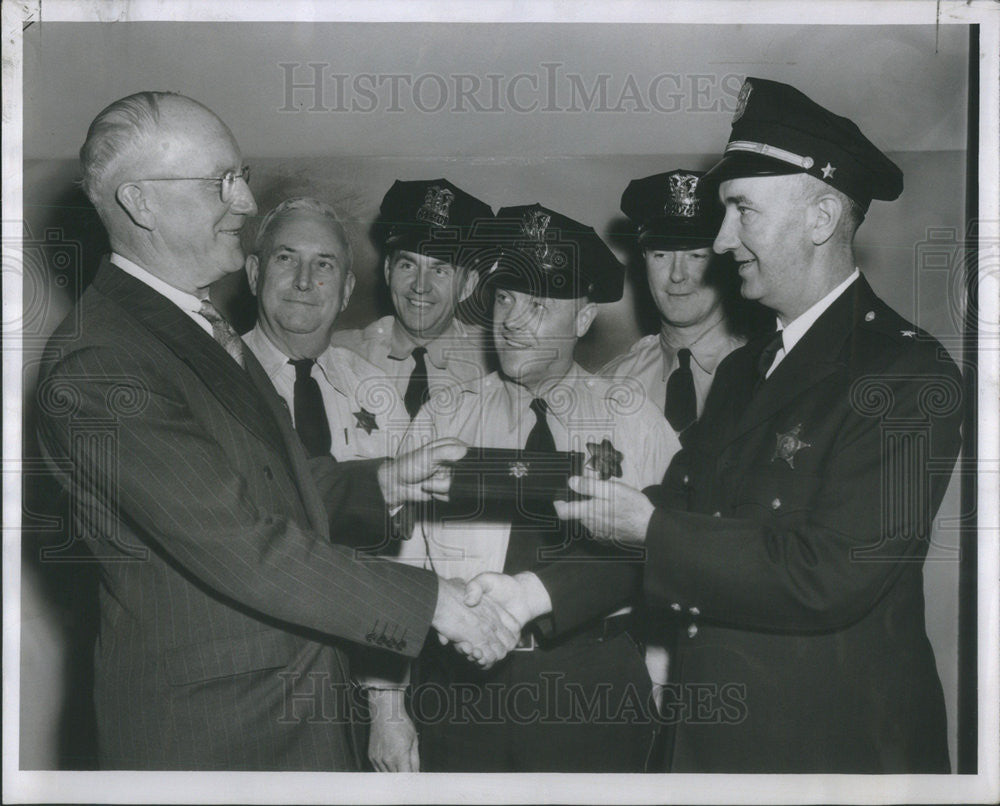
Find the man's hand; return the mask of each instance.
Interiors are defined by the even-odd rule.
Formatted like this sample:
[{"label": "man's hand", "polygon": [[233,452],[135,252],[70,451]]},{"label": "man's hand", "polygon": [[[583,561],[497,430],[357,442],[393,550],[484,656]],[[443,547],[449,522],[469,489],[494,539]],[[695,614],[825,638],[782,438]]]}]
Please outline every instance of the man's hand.
[{"label": "man's hand", "polygon": [[418,734],[406,711],[404,701],[405,689],[369,689],[369,702],[371,710],[371,721],[368,748],[368,757],[377,772],[419,772]]},{"label": "man's hand", "polygon": [[595,538],[625,544],[641,544],[645,542],[648,525],[655,508],[648,498],[641,491],[614,479],[605,481],[579,476],[569,479],[571,490],[591,498],[571,502],[555,501],[556,513],[561,520],[579,520]]},{"label": "man's hand", "polygon": [[462,580],[439,578],[439,590],[437,604],[432,623],[443,643],[451,641],[458,650],[483,667],[488,668],[501,659],[517,644],[521,626],[516,619],[488,598],[472,608],[464,604],[465,586]]},{"label": "man's hand", "polygon": [[478,607],[484,596],[492,600],[515,618],[522,629],[529,622],[551,611],[552,603],[548,593],[536,575],[530,572],[523,572],[513,576],[492,572],[483,572],[468,582],[466,587],[465,604]]},{"label": "man's hand", "polygon": [[378,470],[378,480],[388,507],[394,507],[409,501],[426,501],[433,498],[446,499],[451,482],[451,472],[445,463],[455,462],[465,455],[468,446],[456,439],[442,439],[429,443],[423,447],[400,455],[383,463]]}]

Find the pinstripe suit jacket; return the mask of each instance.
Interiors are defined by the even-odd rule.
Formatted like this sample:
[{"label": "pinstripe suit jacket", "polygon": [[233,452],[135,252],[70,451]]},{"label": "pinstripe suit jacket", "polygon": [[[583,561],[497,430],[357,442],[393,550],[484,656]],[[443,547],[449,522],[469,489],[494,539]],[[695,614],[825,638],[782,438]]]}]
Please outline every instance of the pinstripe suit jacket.
[{"label": "pinstripe suit jacket", "polygon": [[330,543],[330,523],[382,530],[386,513],[371,461],[322,467],[314,479],[283,405],[248,349],[245,372],[181,310],[144,284],[105,262],[72,314],[53,335],[43,360],[39,388],[41,443],[50,458],[69,461],[63,478],[71,493],[75,538],[86,541],[100,564],[100,633],[95,653],[99,756],[102,767],[137,769],[354,769],[356,759],[348,737],[348,669],[338,641],[347,639],[415,656],[421,649],[437,599],[433,573],[392,563],[356,561],[350,549]]}]

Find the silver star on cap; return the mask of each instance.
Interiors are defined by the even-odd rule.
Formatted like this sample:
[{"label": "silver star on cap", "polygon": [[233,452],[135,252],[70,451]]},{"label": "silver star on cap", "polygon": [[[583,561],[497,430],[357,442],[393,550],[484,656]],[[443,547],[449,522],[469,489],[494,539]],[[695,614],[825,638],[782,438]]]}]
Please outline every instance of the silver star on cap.
[{"label": "silver star on cap", "polygon": [[829,162],[821,169],[824,179],[828,179],[832,177],[836,169]]}]

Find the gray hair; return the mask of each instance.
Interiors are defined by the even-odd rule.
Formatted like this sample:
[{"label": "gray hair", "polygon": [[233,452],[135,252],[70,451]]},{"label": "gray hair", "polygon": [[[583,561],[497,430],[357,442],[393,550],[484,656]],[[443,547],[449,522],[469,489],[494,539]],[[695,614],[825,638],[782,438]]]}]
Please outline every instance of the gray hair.
[{"label": "gray hair", "polygon": [[185,97],[173,92],[144,91],[116,100],[100,112],[90,125],[85,142],[80,150],[80,160],[82,175],[81,185],[86,195],[96,207],[104,189],[103,185],[123,158],[134,152],[146,137],[155,129],[159,122],[161,101],[167,97]]},{"label": "gray hair", "polygon": [[297,212],[309,212],[324,217],[345,246],[346,269],[350,270],[353,264],[353,252],[350,240],[338,212],[333,206],[319,200],[307,197],[294,197],[282,201],[265,215],[259,225],[253,243],[251,253],[262,259],[265,253],[270,249],[272,232],[280,222]]}]

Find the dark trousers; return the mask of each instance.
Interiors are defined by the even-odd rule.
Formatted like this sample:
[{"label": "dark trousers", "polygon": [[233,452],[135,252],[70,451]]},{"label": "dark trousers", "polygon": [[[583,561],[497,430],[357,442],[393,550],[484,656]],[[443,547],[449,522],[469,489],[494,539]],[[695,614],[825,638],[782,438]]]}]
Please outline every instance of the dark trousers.
[{"label": "dark trousers", "polygon": [[643,772],[646,766],[659,723],[652,713],[651,685],[641,651],[629,634],[624,632],[606,640],[576,638],[551,648],[512,652],[491,670],[483,671],[457,654],[451,647],[441,647],[431,640],[416,665],[410,699],[411,712],[420,732],[421,771],[482,772]]}]

